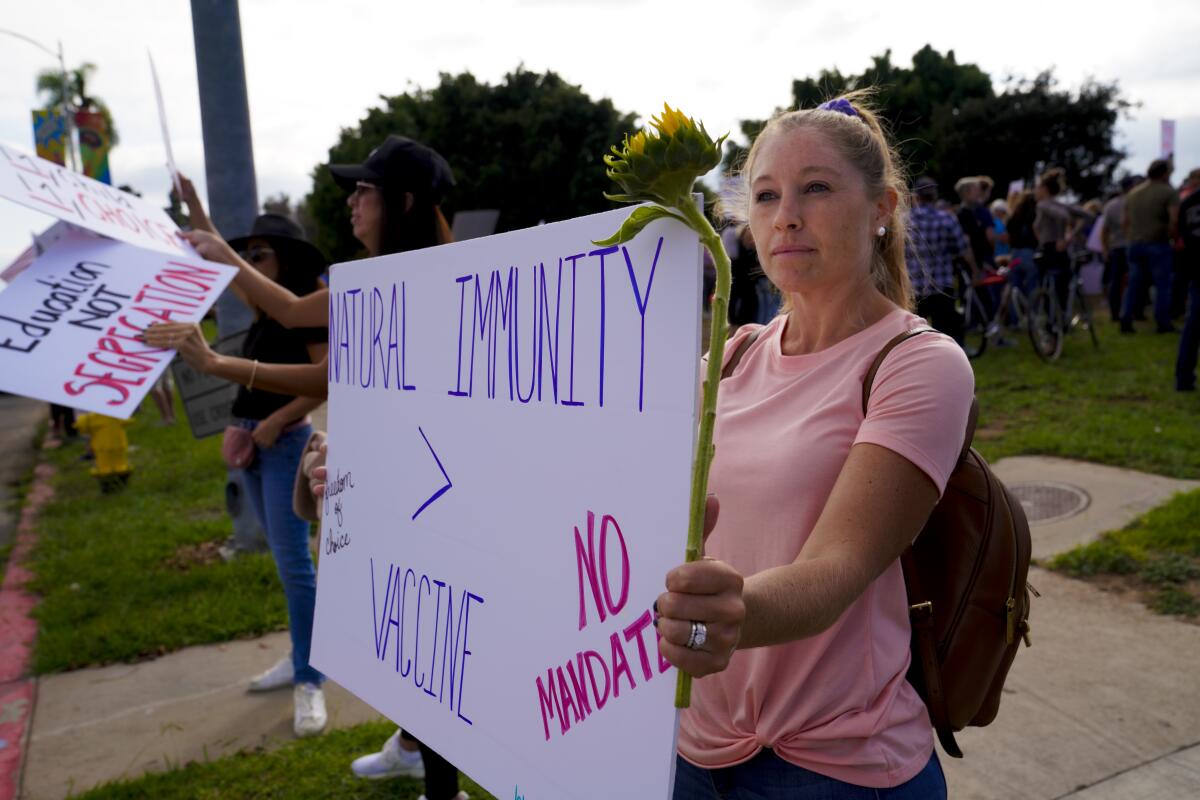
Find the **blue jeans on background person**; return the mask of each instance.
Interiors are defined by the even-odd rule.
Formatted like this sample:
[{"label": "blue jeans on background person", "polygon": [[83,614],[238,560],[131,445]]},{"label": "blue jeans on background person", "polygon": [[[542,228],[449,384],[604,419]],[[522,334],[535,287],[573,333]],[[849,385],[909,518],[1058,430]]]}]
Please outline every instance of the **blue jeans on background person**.
[{"label": "blue jeans on background person", "polygon": [[1031,248],[1020,248],[1012,251],[1009,263],[1010,271],[1008,276],[1009,282],[1014,284],[1028,299],[1037,288],[1038,276],[1038,270],[1035,261],[1035,251]]},{"label": "blue jeans on background person", "polygon": [[1124,285],[1129,270],[1128,268],[1127,247],[1114,247],[1110,249],[1105,281],[1107,285],[1107,296],[1112,321],[1116,322],[1120,320]]},{"label": "blue jeans on background person", "polygon": [[779,312],[782,302],[782,296],[767,276],[760,276],[756,282],[756,290],[758,302],[757,315],[757,322],[764,325],[768,324]]},{"label": "blue jeans on background person", "polygon": [[673,800],[944,800],[947,795],[945,779],[935,751],[920,773],[907,782],[894,788],[876,789],[843,782],[791,764],[785,761],[767,747],[748,761],[732,767],[709,770],[693,765],[677,755],[676,771]]},{"label": "blue jeans on background person", "polygon": [[1170,313],[1170,296],[1172,277],[1172,249],[1170,243],[1131,243],[1128,247],[1130,278],[1123,300],[1121,312],[1121,325],[1123,330],[1131,330],[1136,302],[1143,286],[1152,281],[1155,290],[1154,311],[1158,331],[1166,331],[1172,329]]},{"label": "blue jeans on background person", "polygon": [[[293,510],[293,492],[295,476],[305,446],[312,432],[311,425],[306,424],[282,433],[272,448],[257,448],[255,459],[244,471],[246,494],[253,509],[265,531],[287,602],[295,683],[321,683],[325,677],[309,665],[316,592],[316,573],[309,545],[309,523],[296,515]],[[245,420],[240,424],[252,431],[257,425],[257,421]]]},{"label": "blue jeans on background person", "polygon": [[1175,370],[1176,389],[1182,391],[1194,390],[1196,385],[1196,370],[1198,350],[1200,346],[1200,285],[1194,275],[1190,285],[1187,313],[1177,355]]}]

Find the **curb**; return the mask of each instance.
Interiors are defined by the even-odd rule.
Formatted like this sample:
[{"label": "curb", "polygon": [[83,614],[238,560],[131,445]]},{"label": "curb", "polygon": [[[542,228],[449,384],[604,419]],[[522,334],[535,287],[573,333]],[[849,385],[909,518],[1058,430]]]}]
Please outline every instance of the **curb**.
[{"label": "curb", "polygon": [[36,679],[28,674],[32,651],[37,632],[37,622],[32,615],[38,599],[25,589],[33,577],[28,567],[36,537],[35,524],[39,512],[53,496],[51,479],[55,473],[54,467],[40,462],[34,469],[34,478],[20,515],[15,542],[0,590],[0,800],[13,800],[18,796],[36,694]]}]

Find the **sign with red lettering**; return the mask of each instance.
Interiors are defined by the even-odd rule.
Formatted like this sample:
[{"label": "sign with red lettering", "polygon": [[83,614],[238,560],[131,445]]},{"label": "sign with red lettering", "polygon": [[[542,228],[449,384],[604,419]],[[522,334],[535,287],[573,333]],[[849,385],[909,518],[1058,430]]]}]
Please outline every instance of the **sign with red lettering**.
[{"label": "sign with red lettering", "polygon": [[165,211],[152,203],[46,160],[0,143],[0,196],[111,238],[149,249],[196,258],[192,249],[177,236],[178,228]]},{"label": "sign with red lettering", "polygon": [[698,390],[702,267],[698,236],[677,221],[657,221],[625,247],[596,247],[626,219],[628,209],[423,250],[339,265],[330,272],[329,478],[325,495],[312,663],[422,740],[497,797],[531,800],[668,800],[675,764],[675,669],[660,658],[652,609],[669,569],[684,560]]},{"label": "sign with red lettering", "polygon": [[174,356],[174,352],[151,348],[138,337],[153,322],[199,321],[236,274],[235,268],[194,258],[173,256],[75,232],[57,241],[0,293],[0,390],[127,420]]}]

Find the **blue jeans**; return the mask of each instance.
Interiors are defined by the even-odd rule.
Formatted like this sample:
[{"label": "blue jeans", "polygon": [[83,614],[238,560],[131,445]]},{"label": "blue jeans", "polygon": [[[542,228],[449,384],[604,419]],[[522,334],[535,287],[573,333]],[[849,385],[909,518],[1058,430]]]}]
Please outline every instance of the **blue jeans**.
[{"label": "blue jeans", "polygon": [[1132,325],[1136,300],[1145,284],[1152,280],[1155,292],[1154,310],[1157,327],[1161,330],[1171,327],[1170,306],[1170,296],[1172,277],[1172,249],[1169,243],[1131,243],[1128,247],[1130,277],[1123,301],[1121,313],[1121,324],[1126,327]]},{"label": "blue jeans", "polygon": [[1190,285],[1187,314],[1179,346],[1175,370],[1177,389],[1194,389],[1196,384],[1196,370],[1198,351],[1200,347],[1200,283],[1194,278]]},{"label": "blue jeans", "polygon": [[[321,683],[325,677],[309,665],[316,590],[316,573],[309,545],[309,523],[294,514],[292,503],[295,474],[300,462],[304,447],[313,429],[309,424],[282,433],[272,448],[258,448],[254,462],[244,470],[247,497],[265,532],[286,597],[292,648],[292,657],[296,683]],[[246,420],[240,424],[252,430],[259,422]]]},{"label": "blue jeans", "polygon": [[696,767],[678,756],[673,800],[945,800],[947,793],[945,779],[935,752],[920,773],[902,785],[893,788],[875,789],[842,782],[785,762],[770,749],[765,748],[751,760],[737,766],[712,770]]},{"label": "blue jeans", "polygon": [[1009,282],[1015,285],[1028,299],[1037,288],[1038,276],[1038,270],[1035,261],[1035,251],[1031,248],[1019,248],[1011,252],[1010,263]]},{"label": "blue jeans", "polygon": [[769,278],[762,276],[756,280],[757,306],[757,322],[764,325],[768,324],[778,313],[783,299]]}]

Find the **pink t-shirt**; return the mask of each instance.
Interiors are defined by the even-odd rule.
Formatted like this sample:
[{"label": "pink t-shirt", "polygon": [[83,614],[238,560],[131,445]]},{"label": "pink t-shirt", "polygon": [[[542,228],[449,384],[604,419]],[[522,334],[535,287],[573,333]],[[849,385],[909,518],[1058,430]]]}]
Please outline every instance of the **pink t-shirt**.
[{"label": "pink t-shirt", "polygon": [[[898,308],[875,324],[822,351],[789,357],[781,353],[782,316],[767,325],[719,393],[710,488],[721,500],[720,519],[706,546],[706,554],[729,563],[747,576],[794,561],[818,519],[853,445],[862,441],[886,447],[914,463],[943,491],[961,448],[974,387],[972,370],[962,350],[945,335],[925,334],[906,341],[888,355],[876,377],[865,420],[861,408],[862,379],[878,352],[895,335],[925,321]],[[932,751],[932,734],[925,706],[905,677],[909,664],[910,628],[903,575],[897,559],[829,629],[816,636],[786,644],[738,651],[725,671],[695,681],[691,708],[683,714],[678,750],[686,760],[705,768],[728,767],[750,759],[764,746],[792,764],[847,782],[874,788],[896,787],[922,770]],[[733,352],[749,328],[729,342],[726,352]]]}]

